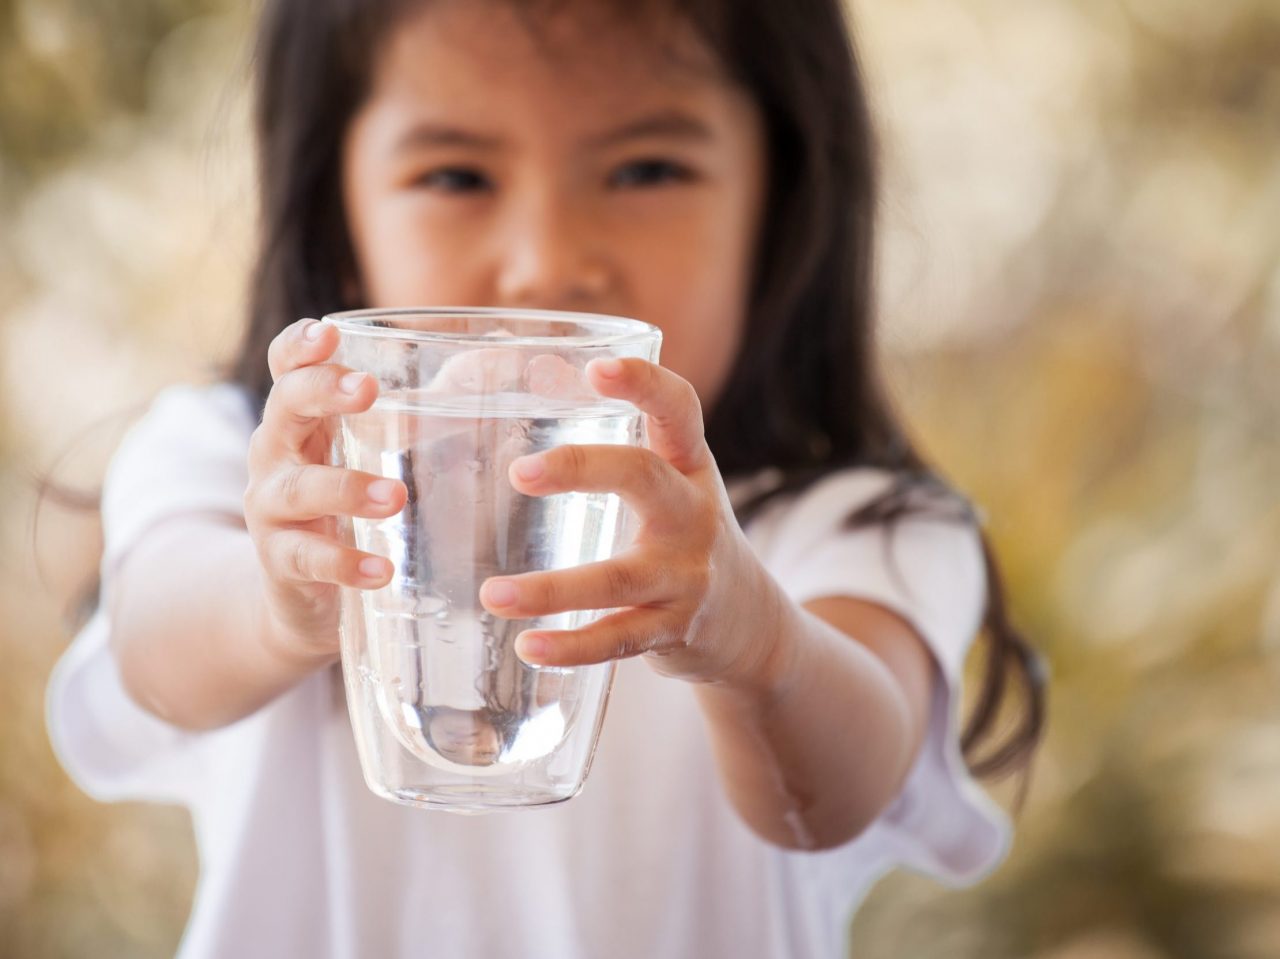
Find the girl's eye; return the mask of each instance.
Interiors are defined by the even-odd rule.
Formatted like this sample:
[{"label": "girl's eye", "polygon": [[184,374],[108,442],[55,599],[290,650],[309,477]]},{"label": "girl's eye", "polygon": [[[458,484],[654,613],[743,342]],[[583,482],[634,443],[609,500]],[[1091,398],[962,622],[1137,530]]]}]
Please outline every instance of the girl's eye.
[{"label": "girl's eye", "polygon": [[437,189],[447,193],[470,193],[479,192],[489,189],[491,185],[485,176],[477,171],[465,168],[442,168],[428,172],[414,181],[415,186]]},{"label": "girl's eye", "polygon": [[647,159],[626,164],[614,173],[610,180],[610,185],[625,187],[643,187],[657,185],[668,182],[684,182],[693,179],[693,172],[678,164],[665,160]]}]

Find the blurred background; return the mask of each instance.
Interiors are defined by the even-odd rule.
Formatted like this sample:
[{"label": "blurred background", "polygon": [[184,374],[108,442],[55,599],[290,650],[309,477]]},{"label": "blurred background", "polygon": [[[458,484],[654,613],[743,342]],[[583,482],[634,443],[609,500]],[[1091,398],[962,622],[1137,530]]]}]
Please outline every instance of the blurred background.
[{"label": "blurred background", "polygon": [[[1280,956],[1280,6],[1277,0],[857,0],[852,4],[884,136],[883,344],[898,398],[932,456],[985,510],[1008,571],[1017,620],[1047,652],[1053,667],[1050,728],[1009,862],[985,884],[958,893],[906,874],[883,881],[852,926],[851,947],[861,959],[1137,959]],[[252,7],[243,0],[0,0],[0,704],[0,956],[172,956],[189,909],[196,872],[188,817],[172,807],[100,806],[79,793],[53,761],[42,720],[43,685],[69,637],[65,618],[96,559],[99,532],[92,517],[52,502],[34,510],[38,476],[93,490],[126,422],[166,382],[205,378],[237,340],[254,227],[246,93]]]}]

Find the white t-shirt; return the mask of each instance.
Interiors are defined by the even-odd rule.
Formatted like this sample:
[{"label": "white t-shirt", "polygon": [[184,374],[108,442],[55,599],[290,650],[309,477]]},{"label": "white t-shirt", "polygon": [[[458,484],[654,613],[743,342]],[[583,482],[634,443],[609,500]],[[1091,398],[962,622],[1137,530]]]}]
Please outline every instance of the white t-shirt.
[{"label": "white t-shirt", "polygon": [[[842,847],[818,852],[785,851],[760,839],[740,820],[721,789],[704,723],[690,684],[660,676],[639,659],[620,662],[594,764],[581,795],[566,803],[533,810],[468,817],[403,807],[373,796],[363,782],[334,670],[322,669],[253,715],[215,732],[188,733],[146,712],[126,694],[107,642],[111,623],[100,610],[58,661],[48,693],[48,727],[59,760],[81,788],[96,799],[177,802],[191,810],[201,866],[194,907],[179,953],[181,959],[278,957],[464,957],[468,959],[834,958],[845,954],[850,916],[875,879],[894,867],[913,868],[954,886],[975,881],[997,866],[1009,846],[1009,822],[970,779],[958,752],[957,711],[963,659],[979,626],[985,577],[974,530],[937,519],[903,519],[887,547],[882,529],[841,531],[839,520],[884,487],[885,474],[853,469],[832,475],[799,496],[772,502],[745,529],[762,562],[797,603],[828,594],[856,596],[884,604],[911,621],[935,653],[939,669],[927,742],[899,797],[866,831]],[[248,440],[255,423],[245,392],[225,385],[169,388],[125,437],[103,485],[103,590],[122,556],[158,522],[187,512],[242,514]],[[858,731],[831,731],[833,749]]]}]

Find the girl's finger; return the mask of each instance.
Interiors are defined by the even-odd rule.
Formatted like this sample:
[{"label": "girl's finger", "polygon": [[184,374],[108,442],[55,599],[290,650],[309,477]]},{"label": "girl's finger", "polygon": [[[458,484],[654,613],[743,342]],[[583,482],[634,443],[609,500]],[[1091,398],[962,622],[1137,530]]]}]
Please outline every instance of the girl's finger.
[{"label": "girl's finger", "polygon": [[669,565],[644,560],[640,556],[624,554],[611,559],[564,570],[529,573],[487,580],[481,588],[480,597],[485,608],[494,614],[509,619],[520,619],[578,610],[595,610],[637,606],[660,602],[672,598],[675,592]]},{"label": "girl's finger", "polygon": [[520,658],[532,665],[563,667],[594,664],[630,657],[674,644],[677,640],[674,615],[667,610],[647,608],[623,610],[604,617],[580,629],[559,631],[524,631],[516,640],[515,649]]},{"label": "girl's finger", "polygon": [[300,320],[287,327],[273,339],[268,348],[268,365],[274,382],[293,369],[323,361],[331,356],[338,344],[339,337],[331,324],[308,318]]},{"label": "girl's finger", "polygon": [[681,377],[657,365],[638,358],[592,360],[585,369],[591,384],[601,395],[629,401],[647,415],[648,440],[650,448],[682,473],[688,473],[710,464],[711,456],[705,438],[701,406],[693,386]]},{"label": "girl's finger", "polygon": [[404,483],[398,480],[328,465],[302,465],[287,467],[275,473],[260,491],[252,490],[247,498],[253,502],[263,521],[274,524],[306,522],[328,516],[355,516],[369,518],[382,518],[394,515],[402,509],[407,499],[407,491]]},{"label": "girl's finger", "polygon": [[392,563],[387,559],[340,545],[325,535],[304,530],[282,529],[269,535],[263,543],[264,557],[269,573],[279,580],[296,583],[329,583],[364,589],[378,588],[388,583],[394,571]]},{"label": "girl's finger", "polygon": [[594,492],[615,492],[631,505],[648,525],[679,528],[685,524],[690,510],[690,486],[688,481],[669,463],[652,450],[622,445],[563,445],[516,459],[510,465],[508,475],[512,485],[521,493],[540,496],[569,491]]},{"label": "girl's finger", "polygon": [[334,414],[360,412],[368,409],[377,397],[377,382],[371,375],[330,364],[322,364],[293,370],[281,376],[272,389],[263,412],[262,426],[273,449],[299,452],[327,417]]}]

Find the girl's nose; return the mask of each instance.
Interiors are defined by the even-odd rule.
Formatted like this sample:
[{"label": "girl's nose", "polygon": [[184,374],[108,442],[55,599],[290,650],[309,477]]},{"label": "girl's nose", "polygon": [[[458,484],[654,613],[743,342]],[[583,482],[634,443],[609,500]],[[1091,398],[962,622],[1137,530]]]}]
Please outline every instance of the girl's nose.
[{"label": "girl's nose", "polygon": [[497,280],[498,305],[528,308],[583,310],[597,310],[614,291],[616,277],[600,244],[592,240],[591,231],[565,211],[545,210],[522,217],[507,233]]}]

